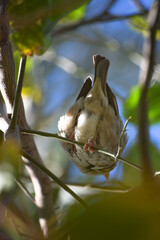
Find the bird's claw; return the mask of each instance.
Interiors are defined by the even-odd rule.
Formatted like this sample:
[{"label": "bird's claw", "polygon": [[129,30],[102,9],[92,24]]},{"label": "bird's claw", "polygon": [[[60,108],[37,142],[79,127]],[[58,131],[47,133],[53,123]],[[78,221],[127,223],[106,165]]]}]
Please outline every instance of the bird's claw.
[{"label": "bird's claw", "polygon": [[94,152],[94,150],[89,143],[86,143],[83,148],[83,151],[88,151],[92,153]]},{"label": "bird's claw", "polygon": [[104,175],[107,181],[108,181],[109,177],[109,173],[105,173]]},{"label": "bird's claw", "polygon": [[90,138],[86,144],[84,145],[83,150],[84,151],[89,151],[91,153],[95,152],[93,151],[95,150],[91,147],[96,146],[96,138],[92,139],[94,138]]}]

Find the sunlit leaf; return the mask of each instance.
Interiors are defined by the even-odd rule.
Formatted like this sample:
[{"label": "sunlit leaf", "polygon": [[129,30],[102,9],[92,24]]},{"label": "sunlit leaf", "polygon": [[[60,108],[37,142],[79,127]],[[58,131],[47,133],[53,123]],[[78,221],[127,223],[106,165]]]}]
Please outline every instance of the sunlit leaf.
[{"label": "sunlit leaf", "polygon": [[129,22],[132,28],[143,33],[146,33],[148,30],[149,26],[147,20],[144,16],[135,16],[131,18]]},{"label": "sunlit leaf", "polygon": [[[155,84],[149,88],[148,93],[148,98],[147,96],[148,102],[148,113],[149,121],[151,124],[155,124],[159,122],[160,122],[160,109],[159,105],[160,99],[160,84],[157,83]],[[125,102],[124,107],[124,114],[127,119],[128,116],[132,116],[132,122],[135,124],[137,124],[138,118],[138,107],[140,96],[141,90],[139,84],[131,89],[130,94],[128,98]]]},{"label": "sunlit leaf", "polygon": [[[129,24],[133,30],[134,29],[136,31],[137,31],[145,36],[148,36],[149,30],[149,25],[147,21],[147,18],[143,16],[135,16],[131,18],[130,17],[129,23],[131,24]],[[158,30],[157,33],[156,38],[159,39],[160,37],[160,30]]]},{"label": "sunlit leaf", "polygon": [[124,108],[124,112],[125,118],[127,115],[127,119],[129,115],[130,116],[132,117],[132,123],[137,123],[137,117],[138,105],[140,94],[140,90],[139,86],[134,86],[136,87],[132,87],[131,91],[130,89],[130,94],[126,101],[125,100]]},{"label": "sunlit leaf", "polygon": [[149,119],[152,124],[155,123],[156,123],[160,122],[160,105],[159,107],[160,100],[160,84],[154,84],[149,90],[148,94],[149,104]]},{"label": "sunlit leaf", "polygon": [[48,35],[44,33],[44,25],[38,25],[34,24],[30,27],[24,27],[23,29],[15,30],[12,35],[11,33],[11,38],[14,43],[19,50],[25,54],[29,56],[31,56],[34,54],[42,54],[49,46],[51,42],[51,40],[48,36]]},{"label": "sunlit leaf", "polygon": [[84,5],[79,8],[73,11],[66,16],[67,17],[62,18],[60,22],[66,22],[64,23],[68,22],[66,23],[76,21],[82,19],[83,15],[84,16],[86,8],[86,5]]},{"label": "sunlit leaf", "polygon": [[29,86],[27,87],[23,87],[22,91],[22,95],[25,96],[30,96],[33,100],[33,102],[38,103],[42,100],[42,95],[41,88],[38,86]]}]

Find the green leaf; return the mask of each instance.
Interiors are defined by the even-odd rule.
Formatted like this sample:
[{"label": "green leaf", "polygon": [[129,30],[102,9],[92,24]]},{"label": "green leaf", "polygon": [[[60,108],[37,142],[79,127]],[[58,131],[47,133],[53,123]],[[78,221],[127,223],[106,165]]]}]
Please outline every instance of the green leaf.
[{"label": "green leaf", "polygon": [[151,124],[155,124],[160,122],[160,104],[159,106],[160,102],[160,84],[154,84],[149,90],[148,94],[149,104],[149,120]]},{"label": "green leaf", "polygon": [[[84,9],[79,7],[89,1],[83,0],[40,0],[42,1],[36,0],[32,1],[24,0],[20,1],[14,0],[9,3],[8,9],[10,16],[11,22],[11,26],[14,30],[11,37],[16,47],[22,52],[27,55],[39,54],[43,54],[51,43],[51,33],[55,24],[56,24],[58,20],[62,18],[71,12],[73,13],[70,16],[74,17],[82,15]],[[78,8],[77,12],[74,13],[73,10],[77,9]]]},{"label": "green leaf", "polygon": [[133,29],[138,31],[142,33],[144,33],[148,32],[149,26],[148,22],[147,21],[146,17],[142,16],[136,16],[132,17],[129,21],[130,25]]},{"label": "green leaf", "polygon": [[51,42],[51,38],[46,34],[45,36],[44,31],[44,24],[37,25],[35,24],[30,27],[28,27],[28,26],[18,30],[15,30],[13,34],[11,34],[11,38],[18,50],[26,55],[31,56],[34,54],[40,55],[44,53],[49,46]]},{"label": "green leaf", "polygon": [[124,115],[127,119],[129,115],[130,116],[132,117],[132,123],[137,124],[137,111],[140,94],[140,89],[139,85],[132,87],[130,91],[129,97],[127,99],[124,104]]},{"label": "green leaf", "polygon": [[75,21],[82,19],[85,13],[86,9],[86,5],[87,4],[83,5],[77,9],[68,14],[66,17],[62,18],[60,22],[70,23],[70,22],[74,23],[72,22]]},{"label": "green leaf", "polygon": [[[158,83],[156,83],[149,88],[147,97],[148,101],[148,116],[150,124],[156,124],[160,122],[160,109],[159,105],[160,99],[160,84]],[[141,91],[141,89],[139,85],[135,86],[131,89],[130,94],[128,98],[125,102],[124,107],[124,114],[127,119],[129,117],[127,116],[132,116],[132,122],[135,124],[137,124],[138,120],[138,107]]]},{"label": "green leaf", "polygon": [[[147,18],[143,16],[135,16],[131,18],[130,17],[129,23],[130,27],[136,31],[144,35],[144,36],[148,36],[149,30],[149,25],[147,21]],[[157,40],[158,39],[160,38],[160,30],[158,30],[156,36]]]}]

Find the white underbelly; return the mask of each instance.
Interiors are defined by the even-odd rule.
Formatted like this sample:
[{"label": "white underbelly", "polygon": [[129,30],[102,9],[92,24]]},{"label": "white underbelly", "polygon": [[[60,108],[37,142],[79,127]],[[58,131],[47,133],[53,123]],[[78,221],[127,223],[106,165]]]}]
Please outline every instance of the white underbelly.
[{"label": "white underbelly", "polygon": [[87,113],[87,111],[83,110],[78,118],[77,125],[75,129],[75,140],[80,142],[82,143],[86,143],[90,138],[95,136],[96,134],[97,127],[99,120],[99,115],[93,113],[91,114]]}]

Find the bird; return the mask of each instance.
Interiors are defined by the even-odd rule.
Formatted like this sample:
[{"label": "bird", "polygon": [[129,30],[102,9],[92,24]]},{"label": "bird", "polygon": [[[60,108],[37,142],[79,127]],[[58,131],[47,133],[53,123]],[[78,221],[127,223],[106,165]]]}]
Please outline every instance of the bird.
[{"label": "bird", "polygon": [[[65,114],[59,118],[58,125],[59,135],[66,138],[83,144],[83,147],[76,144],[72,144],[65,142],[61,142],[62,146],[69,154],[72,160],[82,173],[94,175],[104,175],[108,180],[109,176],[109,172],[115,168],[117,164],[117,160],[110,159],[111,157],[96,151],[94,147],[105,150],[115,156],[117,152],[123,127],[123,123],[120,116],[116,98],[114,94],[106,81],[106,79],[110,63],[108,59],[103,56],[96,54],[98,55],[93,55],[93,63],[95,68],[94,79],[93,81],[91,77],[87,77],[77,97],[75,102]],[[126,132],[124,132],[121,143],[121,154],[126,145],[128,137]]]}]

